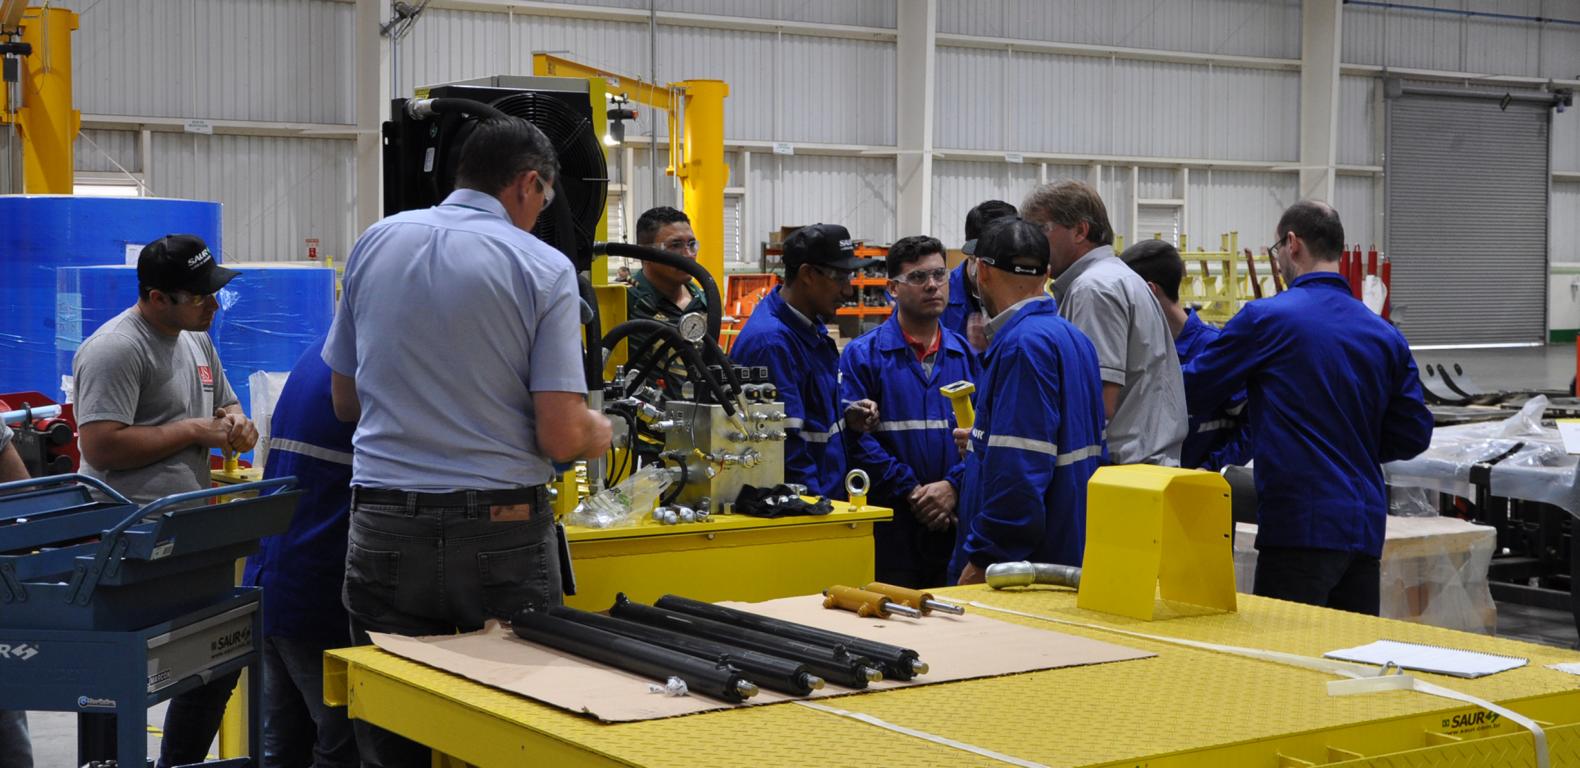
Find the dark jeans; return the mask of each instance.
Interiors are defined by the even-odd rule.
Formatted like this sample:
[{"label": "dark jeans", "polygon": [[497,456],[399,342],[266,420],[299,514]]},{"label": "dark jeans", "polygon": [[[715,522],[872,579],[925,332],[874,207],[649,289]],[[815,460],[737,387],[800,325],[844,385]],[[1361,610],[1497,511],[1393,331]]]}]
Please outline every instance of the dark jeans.
[{"label": "dark jeans", "polygon": [[164,735],[161,741],[158,768],[170,768],[204,761],[219,730],[227,704],[241,673],[237,671],[174,697],[169,702],[163,727]]},{"label": "dark jeans", "polygon": [[28,727],[26,712],[19,710],[0,710],[0,768],[33,768],[34,764]]},{"label": "dark jeans", "polygon": [[[886,583],[914,589],[930,589],[948,586],[948,565],[954,549],[956,534],[953,526],[941,531],[930,531],[912,517],[914,513],[903,500],[893,504],[895,520],[876,523],[874,528],[875,566],[875,580]],[[901,521],[902,514],[908,518]]]},{"label": "dark jeans", "polygon": [[[552,519],[546,510],[523,522],[491,522],[489,506],[424,507],[354,502],[351,513],[344,594],[355,644],[370,644],[369,632],[419,636],[479,630],[488,618],[508,619],[524,607],[559,605],[562,601],[559,553]],[[353,722],[358,748],[365,763],[376,768],[428,768],[431,758],[429,748],[359,720]]]},{"label": "dark jeans", "polygon": [[350,768],[360,764],[351,726],[344,708],[330,707],[323,702],[323,652],[344,643],[327,644],[270,636],[263,643],[262,768]]},{"label": "dark jeans", "polygon": [[1376,616],[1380,609],[1380,565],[1378,559],[1363,554],[1320,549],[1259,547],[1253,592],[1257,595]]}]

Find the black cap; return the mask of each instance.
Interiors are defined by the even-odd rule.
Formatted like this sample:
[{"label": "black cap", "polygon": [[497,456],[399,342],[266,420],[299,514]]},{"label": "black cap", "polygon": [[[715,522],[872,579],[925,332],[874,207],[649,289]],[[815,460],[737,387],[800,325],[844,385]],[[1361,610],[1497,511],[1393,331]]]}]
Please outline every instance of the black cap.
[{"label": "black cap", "polygon": [[1046,275],[1049,268],[1049,245],[1041,227],[1016,217],[1000,217],[990,222],[979,239],[976,257],[982,264],[1021,275]]},{"label": "black cap", "polygon": [[783,259],[786,266],[815,265],[850,271],[865,269],[881,263],[879,259],[860,259],[855,256],[855,245],[847,229],[843,226],[818,223],[800,228],[791,234],[783,243]]},{"label": "black cap", "polygon": [[198,295],[213,294],[240,273],[218,265],[203,239],[195,235],[177,234],[166,236],[144,246],[139,255],[137,272],[140,285],[163,291],[182,291]]},{"label": "black cap", "polygon": [[995,199],[986,201],[977,205],[968,212],[965,223],[965,242],[961,250],[967,255],[975,255],[978,240],[986,225],[999,218],[1019,215],[1016,207],[1007,202]]}]

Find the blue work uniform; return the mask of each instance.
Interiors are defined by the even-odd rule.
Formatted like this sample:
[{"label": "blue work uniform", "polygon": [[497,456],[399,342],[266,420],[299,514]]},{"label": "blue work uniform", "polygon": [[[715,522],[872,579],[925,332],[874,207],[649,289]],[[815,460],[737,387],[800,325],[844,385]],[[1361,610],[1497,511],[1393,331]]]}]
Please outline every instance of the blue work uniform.
[{"label": "blue work uniform", "polygon": [[1417,370],[1404,336],[1354,298],[1345,279],[1333,272],[1317,272],[1298,277],[1283,294],[1248,303],[1184,370],[1191,412],[1212,412],[1244,388],[1247,394],[1258,503],[1258,547],[1321,549],[1380,557],[1383,546],[1388,499],[1380,464],[1413,457],[1428,447],[1434,421],[1424,402]]},{"label": "blue work uniform", "polygon": [[972,294],[967,284],[966,261],[962,262],[949,272],[948,302],[940,321],[943,326],[969,340],[968,330],[970,315],[980,312],[980,304]]},{"label": "blue work uniform", "polygon": [[776,287],[760,301],[735,340],[729,355],[735,364],[767,367],[786,409],[785,482],[805,484],[812,495],[843,499],[846,462],[838,379],[839,351],[823,324],[798,314],[781,296],[782,287]]},{"label": "blue work uniform", "polygon": [[981,374],[980,361],[962,336],[940,325],[939,345],[928,371],[907,341],[897,316],[892,316],[879,327],[849,342],[840,358],[841,396],[846,403],[868,398],[878,404],[879,421],[873,433],[849,436],[849,466],[867,471],[872,483],[872,503],[894,509],[894,518],[873,528],[877,580],[918,588],[941,586],[955,538],[951,530],[928,531],[914,516],[906,496],[917,487],[947,479],[959,493],[965,468],[951,434],[956,424],[951,403],[938,389],[961,380],[975,382]]},{"label": "blue work uniform", "polygon": [[1073,325],[1059,316],[1054,299],[1045,296],[1023,301],[992,335],[977,388],[975,424],[969,442],[960,504],[956,551],[950,565],[950,581],[956,580],[968,561],[982,567],[1001,562],[1022,561],[1080,565],[1083,557],[1087,482],[1107,456],[1103,441],[1104,411],[1099,365],[1094,345]]},{"label": "blue work uniform", "polygon": [[[1208,414],[1190,413],[1188,431],[1181,450],[1181,467],[1217,471],[1228,465],[1243,465],[1250,460],[1249,434],[1244,427],[1245,394],[1239,391],[1224,406]],[[1187,319],[1175,342],[1176,350],[1182,367],[1197,357],[1221,333],[1220,329],[1201,320],[1194,308],[1187,311]]]},{"label": "blue work uniform", "polygon": [[351,494],[353,423],[342,422],[334,415],[330,392],[331,370],[322,358],[322,338],[300,357],[285,383],[271,421],[268,459],[263,478],[295,476],[302,495],[286,532],[260,540],[259,551],[246,562],[245,584],[264,587],[262,618],[263,635],[326,643],[325,648],[351,645],[349,622],[340,596],[344,577]]}]

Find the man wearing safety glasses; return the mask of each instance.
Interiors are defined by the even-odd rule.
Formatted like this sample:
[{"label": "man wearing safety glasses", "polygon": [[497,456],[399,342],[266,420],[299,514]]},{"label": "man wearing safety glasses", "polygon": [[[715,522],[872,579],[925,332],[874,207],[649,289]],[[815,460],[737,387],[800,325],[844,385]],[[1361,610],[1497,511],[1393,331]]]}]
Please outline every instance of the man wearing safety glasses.
[{"label": "man wearing safety glasses", "polygon": [[881,326],[849,342],[840,359],[841,398],[846,403],[873,401],[880,418],[871,432],[850,437],[850,466],[866,471],[872,480],[874,503],[894,509],[894,518],[874,527],[876,577],[879,581],[915,588],[943,587],[955,537],[956,503],[965,465],[951,437],[955,424],[952,406],[939,387],[964,380],[974,382],[981,371],[977,355],[963,336],[939,322],[951,297],[943,245],[930,236],[911,236],[892,244],[885,259],[895,311]]}]

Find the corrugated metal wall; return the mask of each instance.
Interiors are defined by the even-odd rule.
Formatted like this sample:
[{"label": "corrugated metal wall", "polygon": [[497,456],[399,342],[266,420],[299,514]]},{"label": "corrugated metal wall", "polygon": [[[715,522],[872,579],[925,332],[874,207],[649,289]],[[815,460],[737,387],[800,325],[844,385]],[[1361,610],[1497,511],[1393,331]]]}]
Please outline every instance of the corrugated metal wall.
[{"label": "corrugated metal wall", "polygon": [[1550,233],[1551,261],[1557,263],[1580,264],[1580,182],[1553,183],[1552,190],[1552,212],[1550,218]]},{"label": "corrugated metal wall", "polygon": [[[968,48],[941,47],[938,51],[935,108],[935,145],[942,149],[1001,149],[1025,152],[1239,160],[1290,161],[1298,155],[1299,75],[1295,72]],[[1038,83],[1035,95],[1027,90],[1027,83]]]},{"label": "corrugated metal wall", "polygon": [[143,165],[139,153],[139,133],[128,131],[96,130],[90,129],[81,132],[74,146],[74,160],[75,170],[81,171],[115,173],[125,172],[138,173],[143,171]]},{"label": "corrugated metal wall", "polygon": [[1344,76],[1340,80],[1337,146],[1337,163],[1348,165],[1377,165],[1382,163],[1375,142],[1378,120],[1376,106],[1376,90],[1380,85],[1380,79],[1372,77]]},{"label": "corrugated metal wall", "polygon": [[1300,42],[1300,5],[1296,0],[1040,0],[940,0],[938,32],[980,36],[1240,55],[1298,58]]},{"label": "corrugated metal wall", "polygon": [[293,122],[352,123],[351,4],[311,0],[72,0],[54,3],[81,12],[80,26],[72,43],[76,108],[87,114],[102,114]]},{"label": "corrugated metal wall", "polygon": [[1344,227],[1348,245],[1359,245],[1363,248],[1377,247],[1382,248],[1381,232],[1377,232],[1374,224],[1378,203],[1374,181],[1371,177],[1351,176],[1338,176],[1335,185],[1335,196],[1332,204],[1339,214]]},{"label": "corrugated metal wall", "polygon": [[[1580,72],[1580,27],[1456,16],[1449,14],[1345,6],[1343,13],[1342,56],[1344,62],[1397,67],[1574,79]],[[1580,11],[1572,0],[1445,0],[1437,4],[1444,8],[1552,18],[1580,19]]]},{"label": "corrugated metal wall", "polygon": [[305,238],[319,237],[321,253],[342,257],[349,250],[354,201],[347,191],[354,188],[353,143],[339,140],[161,133],[154,136],[152,151],[155,162],[152,191],[158,196],[221,201],[227,261],[271,261],[305,259]]},{"label": "corrugated metal wall", "polygon": [[818,23],[891,28],[895,26],[895,0],[561,0],[561,4],[615,8],[645,11],[652,7],[659,11]]},{"label": "corrugated metal wall", "polygon": [[[967,212],[979,203],[992,199],[1004,200],[1018,207],[1027,193],[1036,186],[1039,176],[1039,164],[939,160],[933,164],[932,214],[931,234],[939,238],[948,248],[959,248],[964,241],[964,223]],[[1073,177],[1085,178],[1086,168],[1081,166],[1049,166],[1049,178]]]},{"label": "corrugated metal wall", "polygon": [[1185,231],[1191,236],[1190,248],[1195,249],[1198,245],[1211,249],[1217,249],[1221,234],[1238,231],[1242,248],[1249,247],[1258,250],[1272,241],[1276,223],[1283,210],[1296,201],[1298,182],[1294,173],[1248,172],[1217,170],[1203,170],[1190,173],[1189,209]]},{"label": "corrugated metal wall", "polygon": [[892,242],[895,238],[896,185],[894,160],[887,158],[758,154],[753,156],[747,188],[751,197],[744,239],[749,250],[755,250],[770,232],[782,226],[832,223],[846,225],[854,238],[880,243]]}]

